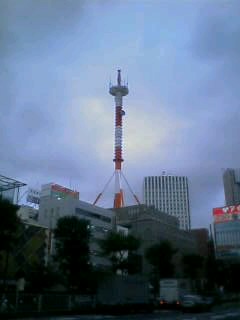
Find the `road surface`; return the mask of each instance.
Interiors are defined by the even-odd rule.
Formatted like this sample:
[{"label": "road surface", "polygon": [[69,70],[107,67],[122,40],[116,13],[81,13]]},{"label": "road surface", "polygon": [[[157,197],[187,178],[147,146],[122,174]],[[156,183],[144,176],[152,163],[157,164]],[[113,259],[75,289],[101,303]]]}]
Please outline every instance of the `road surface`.
[{"label": "road surface", "polygon": [[[96,315],[62,316],[63,317],[58,316],[45,318],[37,318],[40,320],[205,320],[203,319],[212,320],[240,320],[240,308],[230,308],[228,309],[221,309],[214,311],[203,313],[184,313],[176,311],[161,311],[150,314],[130,315],[117,316],[113,315]],[[28,318],[28,320],[34,320],[33,318],[31,319]]]}]

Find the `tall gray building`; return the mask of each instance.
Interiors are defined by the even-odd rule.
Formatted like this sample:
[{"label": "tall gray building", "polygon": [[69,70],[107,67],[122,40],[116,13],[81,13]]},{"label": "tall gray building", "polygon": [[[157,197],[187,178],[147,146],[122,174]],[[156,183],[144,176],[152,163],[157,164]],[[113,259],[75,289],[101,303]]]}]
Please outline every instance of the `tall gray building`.
[{"label": "tall gray building", "polygon": [[144,202],[147,206],[154,205],[156,209],[178,218],[180,224],[180,228],[186,230],[190,230],[191,223],[190,222],[189,194],[188,187],[188,179],[184,176],[163,175],[161,176],[149,176],[144,178],[143,194]]},{"label": "tall gray building", "polygon": [[223,177],[224,190],[225,196],[225,200],[226,206],[240,204],[240,169],[233,169],[227,168],[229,169],[224,170]]}]

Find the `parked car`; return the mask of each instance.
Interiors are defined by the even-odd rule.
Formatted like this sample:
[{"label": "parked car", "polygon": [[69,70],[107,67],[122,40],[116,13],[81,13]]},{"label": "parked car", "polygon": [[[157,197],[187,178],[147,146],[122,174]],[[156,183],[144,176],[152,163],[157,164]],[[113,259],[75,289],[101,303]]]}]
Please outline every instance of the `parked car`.
[{"label": "parked car", "polygon": [[210,309],[212,307],[213,303],[213,298],[209,297],[205,297],[198,295],[190,294],[192,295],[185,295],[181,297],[181,299],[180,304],[183,311],[206,311]]}]

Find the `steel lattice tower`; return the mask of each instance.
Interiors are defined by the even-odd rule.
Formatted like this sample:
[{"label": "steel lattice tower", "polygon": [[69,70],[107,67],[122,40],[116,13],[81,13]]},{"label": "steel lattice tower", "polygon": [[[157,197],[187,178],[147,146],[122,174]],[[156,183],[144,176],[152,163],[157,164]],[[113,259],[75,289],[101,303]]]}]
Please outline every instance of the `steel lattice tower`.
[{"label": "steel lattice tower", "polygon": [[110,86],[109,93],[115,97],[115,152],[115,156],[113,160],[115,163],[115,191],[114,204],[114,208],[118,208],[123,207],[124,203],[123,192],[121,184],[121,169],[123,160],[122,155],[122,118],[125,113],[122,107],[123,96],[126,96],[129,92],[127,85],[122,85],[121,78],[121,70],[118,70],[117,85],[113,86]]},{"label": "steel lattice tower", "polygon": [[123,177],[129,188],[136,202],[140,205],[140,203],[136,195],[132,191],[127,181],[122,172],[122,162],[124,161],[122,155],[122,137],[123,133],[122,124],[123,117],[125,114],[122,104],[123,100],[123,96],[126,96],[129,92],[127,84],[122,83],[121,76],[121,70],[118,70],[117,79],[117,84],[112,86],[110,82],[109,93],[115,97],[115,135],[114,154],[114,158],[113,160],[115,164],[115,170],[113,175],[108,182],[104,188],[103,192],[99,194],[94,203],[95,205],[114,176],[115,176],[115,189],[114,204],[114,208],[120,208],[124,206],[124,198],[122,186],[122,182],[121,181]]}]

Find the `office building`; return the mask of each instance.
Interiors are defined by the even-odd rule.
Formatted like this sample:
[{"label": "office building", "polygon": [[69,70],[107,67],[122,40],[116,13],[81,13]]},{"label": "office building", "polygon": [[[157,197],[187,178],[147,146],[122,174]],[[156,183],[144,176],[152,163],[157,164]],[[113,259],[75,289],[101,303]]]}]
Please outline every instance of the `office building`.
[{"label": "office building", "polygon": [[166,213],[175,217],[179,219],[180,228],[184,230],[190,230],[191,225],[190,220],[189,196],[188,185],[188,178],[184,176],[180,176],[166,175],[165,174],[161,176],[149,176],[144,178],[143,194],[144,202],[148,206],[152,205],[158,210]]},{"label": "office building", "polygon": [[223,180],[225,197],[225,202],[226,206],[228,206],[240,204],[240,169],[233,169],[227,168],[229,169],[224,170],[223,176]]},{"label": "office building", "polygon": [[215,243],[216,257],[220,259],[229,259],[240,260],[240,205],[236,206],[231,206],[219,208],[213,208],[214,228],[214,237]]}]

